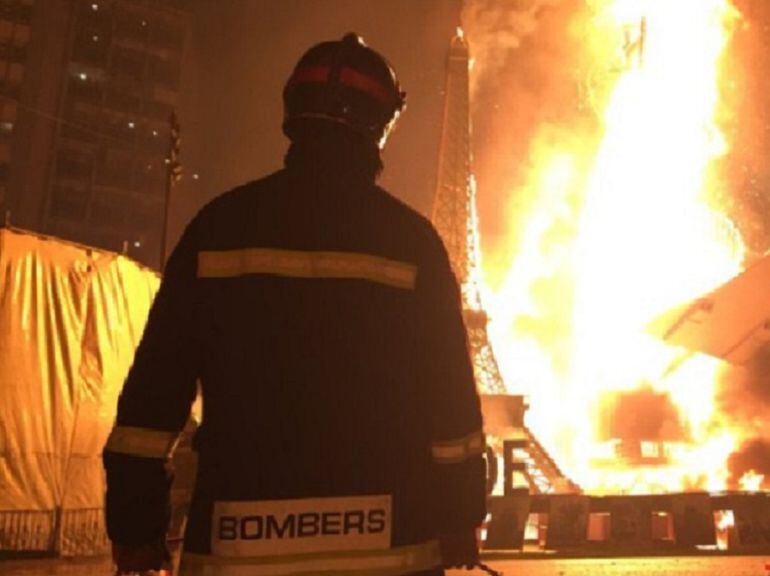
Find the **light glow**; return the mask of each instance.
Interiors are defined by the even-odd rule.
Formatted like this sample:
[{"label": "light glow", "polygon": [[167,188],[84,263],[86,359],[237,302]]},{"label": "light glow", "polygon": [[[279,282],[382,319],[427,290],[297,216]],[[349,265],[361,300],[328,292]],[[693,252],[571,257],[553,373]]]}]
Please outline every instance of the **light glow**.
[{"label": "light glow", "polygon": [[761,491],[765,477],[763,474],[760,474],[753,470],[749,470],[740,478],[739,483],[741,490],[752,492]]},{"label": "light glow", "polygon": [[[485,300],[490,311],[490,332],[505,379],[514,392],[530,395],[529,424],[570,476],[589,493],[634,493],[727,488],[727,459],[739,444],[736,432],[721,425],[713,402],[722,362],[667,345],[644,332],[651,320],[668,309],[702,295],[741,272],[745,250],[738,230],[714,201],[716,183],[709,178],[709,170],[730,148],[715,120],[721,110],[718,65],[738,15],[729,0],[594,0],[590,48],[605,58],[606,70],[591,88],[591,104],[601,125],[594,142],[567,142],[549,136],[547,127],[530,143],[531,169],[526,190],[532,197],[521,233],[516,240],[515,256],[507,269],[486,269]],[[659,394],[676,408],[683,430],[674,438],[669,420],[661,421],[661,438],[633,438],[631,443],[601,438],[600,425],[607,418],[609,394],[647,389]],[[625,414],[624,418],[645,418],[645,414]]]}]

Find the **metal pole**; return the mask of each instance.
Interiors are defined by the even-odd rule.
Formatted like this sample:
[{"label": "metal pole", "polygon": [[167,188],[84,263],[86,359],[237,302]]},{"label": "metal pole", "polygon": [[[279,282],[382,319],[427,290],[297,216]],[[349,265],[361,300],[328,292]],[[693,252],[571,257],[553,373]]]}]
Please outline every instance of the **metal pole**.
[{"label": "metal pole", "polygon": [[173,186],[172,177],[173,179],[170,159],[166,158],[165,190],[164,211],[161,238],[160,257],[159,268],[162,274],[165,268],[165,265],[167,249],[167,242],[168,226],[170,211],[170,207],[171,191]]},{"label": "metal pole", "polygon": [[180,128],[175,111],[172,111],[169,117],[169,140],[168,153],[165,159],[166,171],[164,213],[162,229],[160,253],[160,272],[164,271],[167,254],[167,241],[170,210],[171,193],[174,185],[181,177],[181,166],[179,162],[180,132]]}]

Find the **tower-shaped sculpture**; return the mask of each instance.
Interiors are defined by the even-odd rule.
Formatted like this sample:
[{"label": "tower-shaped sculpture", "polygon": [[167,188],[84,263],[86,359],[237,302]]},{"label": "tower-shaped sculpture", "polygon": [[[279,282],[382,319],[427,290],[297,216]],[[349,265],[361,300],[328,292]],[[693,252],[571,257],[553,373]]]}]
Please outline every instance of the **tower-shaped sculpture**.
[{"label": "tower-shaped sculpture", "polygon": [[[485,416],[488,435],[496,436],[494,420],[499,420],[500,407],[505,407],[508,413],[507,421],[496,427],[503,433],[492,441],[499,454],[510,454],[514,460],[505,465],[506,470],[518,472],[525,478],[528,490],[535,492],[574,491],[578,488],[568,480],[524,423],[525,402],[523,397],[508,395],[488,338],[487,327],[488,318],[481,301],[478,232],[475,201],[475,184],[471,168],[470,125],[469,61],[468,47],[462,33],[459,29],[450,46],[448,61],[443,124],[440,148],[436,195],[432,216],[433,223],[445,243],[452,266],[462,290],[463,311],[477,386],[482,394],[483,404],[496,414],[492,419]],[[506,478],[504,490],[507,494],[512,489],[510,479]]]},{"label": "tower-shaped sculpture", "polygon": [[447,75],[444,113],[435,201],[432,217],[433,223],[445,243],[453,269],[461,286],[465,319],[476,380],[481,392],[489,394],[504,394],[506,390],[487,336],[487,316],[482,306],[479,283],[479,252],[475,206],[475,186],[471,168],[470,131],[469,61],[468,48],[462,34],[459,30],[450,46]]}]

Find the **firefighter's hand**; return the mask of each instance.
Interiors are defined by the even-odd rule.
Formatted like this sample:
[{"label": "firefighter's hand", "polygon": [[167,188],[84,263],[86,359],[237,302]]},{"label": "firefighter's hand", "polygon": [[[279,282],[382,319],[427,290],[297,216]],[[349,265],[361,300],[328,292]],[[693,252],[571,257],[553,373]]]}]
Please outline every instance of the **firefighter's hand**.
[{"label": "firefighter's hand", "polygon": [[444,534],[439,536],[439,540],[443,564],[443,568],[471,568],[479,562],[479,553],[475,530],[467,530],[469,531],[450,534]]},{"label": "firefighter's hand", "polygon": [[135,574],[139,574],[143,576],[162,576],[165,572],[160,569],[164,562],[165,558],[164,552],[156,546],[152,545],[134,546],[128,546],[117,544],[113,544],[112,549],[113,560],[117,569],[116,576]]}]

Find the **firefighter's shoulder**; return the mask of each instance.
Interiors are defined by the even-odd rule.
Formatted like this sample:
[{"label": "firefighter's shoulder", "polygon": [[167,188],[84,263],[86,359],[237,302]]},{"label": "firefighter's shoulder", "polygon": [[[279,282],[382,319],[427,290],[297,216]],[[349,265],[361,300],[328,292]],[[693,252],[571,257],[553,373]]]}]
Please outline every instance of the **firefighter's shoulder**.
[{"label": "firefighter's shoulder", "polygon": [[260,197],[271,194],[279,194],[285,186],[283,173],[279,171],[259,179],[238,186],[215,197],[202,206],[187,226],[187,233],[196,238],[201,246],[213,246],[226,242],[238,230],[244,229],[241,225],[254,212]]},{"label": "firefighter's shoulder", "polygon": [[385,218],[389,219],[393,230],[408,234],[413,245],[429,257],[444,251],[443,244],[438,233],[429,219],[414,208],[381,187],[375,185],[376,195],[380,203],[378,207]]},{"label": "firefighter's shoulder", "polygon": [[245,183],[218,195],[203,205],[191,222],[195,224],[213,225],[223,220],[231,223],[233,219],[244,214],[244,210],[248,209],[260,196],[278,190],[284,183],[283,172],[279,171],[268,175],[262,178]]}]

